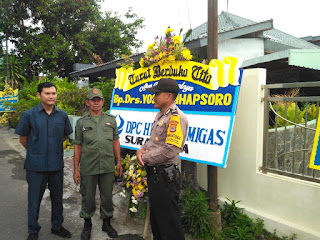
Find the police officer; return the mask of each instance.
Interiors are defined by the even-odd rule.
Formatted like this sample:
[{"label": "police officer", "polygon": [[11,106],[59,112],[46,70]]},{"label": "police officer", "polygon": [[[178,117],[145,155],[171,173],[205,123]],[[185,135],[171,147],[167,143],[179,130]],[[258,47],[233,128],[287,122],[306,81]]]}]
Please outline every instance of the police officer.
[{"label": "police officer", "polygon": [[38,105],[24,112],[21,116],[15,131],[16,134],[20,135],[20,142],[27,150],[26,158],[24,167],[26,170],[26,176],[28,184],[28,231],[29,233],[28,240],[37,240],[41,227],[38,222],[40,205],[47,184],[50,191],[50,196],[52,204],[51,221],[52,227],[51,232],[54,234],[64,238],[71,238],[71,233],[62,226],[63,220],[63,206],[62,202],[63,190],[63,169],[64,165],[63,158],[63,142],[66,137],[72,133],[72,128],[67,114],[55,106],[57,98],[57,90],[55,85],[50,82],[39,83],[37,95],[40,100]]},{"label": "police officer", "polygon": [[76,184],[80,184],[80,190],[82,197],[82,205],[80,214],[80,218],[84,218],[84,227],[81,234],[81,239],[86,240],[90,239],[92,226],[91,218],[95,212],[96,206],[95,198],[96,192],[96,186],[98,185],[100,192],[100,216],[103,220],[102,229],[112,238],[117,238],[117,231],[111,226],[110,221],[113,216],[112,189],[113,189],[115,166],[115,157],[117,162],[116,166],[117,176],[121,176],[122,172],[120,154],[120,145],[116,121],[114,116],[106,113],[102,112],[102,108],[104,101],[102,93],[100,89],[93,88],[88,91],[88,99],[86,103],[90,110],[88,114],[79,119],[76,124],[74,146],[74,173],[73,177]]},{"label": "police officer", "polygon": [[180,185],[181,181],[178,167],[179,153],[182,151],[186,137],[188,126],[188,122],[186,116],[175,104],[175,100],[179,91],[179,86],[175,80],[168,78],[161,78],[155,87],[146,89],[147,90],[155,93],[154,100],[154,107],[160,109],[160,112],[156,115],[152,129],[149,141],[137,151],[137,159],[140,164],[146,167],[149,192],[150,210],[150,219],[154,240],[181,240],[185,239],[182,227],[179,207],[178,202],[180,190]]}]

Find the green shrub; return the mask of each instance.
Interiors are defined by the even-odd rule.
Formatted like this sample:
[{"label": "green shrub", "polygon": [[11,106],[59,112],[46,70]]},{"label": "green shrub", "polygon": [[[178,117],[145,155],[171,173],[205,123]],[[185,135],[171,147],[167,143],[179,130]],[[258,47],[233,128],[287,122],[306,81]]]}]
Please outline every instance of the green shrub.
[{"label": "green shrub", "polygon": [[[298,105],[296,108],[296,103],[292,102],[288,102],[287,105],[287,117],[285,114],[286,109],[285,104],[286,103],[280,102],[279,102],[277,107],[276,104],[271,105],[275,111],[282,117],[292,122],[294,122],[298,124],[304,124],[305,122],[306,110],[307,112],[307,121],[309,121],[313,120],[317,118],[317,106],[314,104],[310,104],[303,106],[299,107]],[[279,117],[277,117],[277,127],[283,127],[286,122],[286,126],[292,125],[291,123]],[[272,126],[275,127],[275,121]],[[296,113],[297,110],[297,115]]]},{"label": "green shrub", "polygon": [[72,115],[76,115],[80,116],[84,115],[87,110],[86,108],[85,101],[87,98],[87,88],[83,88],[79,89],[66,89],[60,92],[59,97],[57,101],[57,105],[59,108],[64,110],[67,114]]},{"label": "green shrub", "polygon": [[280,237],[276,235],[276,230],[272,233],[268,232],[264,227],[263,220],[258,218],[254,220],[250,218],[250,217],[243,213],[243,210],[235,205],[241,201],[232,201],[227,198],[229,202],[225,202],[221,210],[222,227],[222,231],[214,234],[214,239],[217,240],[231,239],[234,240],[252,240],[256,239],[267,240],[292,240],[296,239],[296,235],[294,234],[290,236],[284,236]]},{"label": "green shrub", "polygon": [[[42,82],[49,81],[55,84],[57,88],[57,101],[56,103],[57,107],[63,110],[70,115],[83,115],[86,110],[85,101],[87,98],[87,88],[78,89],[76,84],[66,78],[62,79],[55,77],[53,78],[48,78],[42,79]],[[26,81],[22,84],[20,84],[19,99],[17,103],[12,103],[6,102],[5,104],[15,109],[15,111],[8,115],[8,119],[12,127],[15,128],[19,119],[21,114],[25,111],[37,105],[40,101],[37,95],[37,87],[40,82],[38,80],[29,82]]]},{"label": "green shrub", "polygon": [[[272,107],[275,110],[282,118],[276,116],[275,117],[274,121],[271,127],[275,127],[275,120],[277,117],[277,127],[280,127],[292,125],[293,124],[283,119],[281,119],[284,118],[292,122],[299,124],[304,124],[305,122],[306,112],[307,110],[307,121],[309,121],[313,120],[317,118],[317,107],[315,104],[311,104],[306,102],[301,102],[298,104],[294,102],[290,101],[286,102],[278,102],[273,104]],[[272,95],[272,97],[287,97],[285,98],[295,97],[299,96],[299,93],[300,89],[291,89],[291,90],[284,93],[285,94],[280,94]],[[270,110],[271,112],[271,107]]]},{"label": "green shrub", "polygon": [[198,190],[191,191],[188,187],[182,194],[182,219],[184,226],[188,229],[195,239],[212,239],[213,234],[213,230],[211,226],[211,211],[208,204],[208,198],[204,191]]},{"label": "green shrub", "polygon": [[223,220],[232,224],[233,223],[235,223],[241,213],[241,209],[236,206],[236,204],[240,202],[240,201],[235,202],[233,199],[232,201],[227,198],[230,202],[230,204],[229,204],[226,202],[225,201],[224,207],[221,211],[222,220]]},{"label": "green shrub", "polygon": [[[34,81],[30,82],[24,81],[19,87],[19,101],[23,99],[26,100],[33,100],[32,104],[33,103],[35,102],[39,103],[39,100],[37,96],[37,87],[40,82],[38,81]],[[19,105],[19,102],[15,104],[15,107]]]},{"label": "green shrub", "polygon": [[307,112],[307,120],[310,121],[316,119],[318,117],[317,114],[317,108],[316,104],[309,104],[306,106]]},{"label": "green shrub", "polygon": [[2,91],[4,89],[5,83],[4,81],[0,81],[0,91]]}]

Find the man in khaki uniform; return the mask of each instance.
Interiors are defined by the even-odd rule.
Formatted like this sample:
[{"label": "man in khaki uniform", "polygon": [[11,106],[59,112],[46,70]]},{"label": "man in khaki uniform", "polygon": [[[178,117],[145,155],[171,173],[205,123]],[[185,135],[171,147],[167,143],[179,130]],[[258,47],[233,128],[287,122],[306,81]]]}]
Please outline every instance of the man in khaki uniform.
[{"label": "man in khaki uniform", "polygon": [[181,110],[175,105],[175,100],[179,91],[179,86],[175,80],[168,78],[162,78],[154,88],[145,89],[151,92],[155,92],[154,101],[154,107],[160,109],[160,112],[156,115],[152,129],[149,141],[137,151],[137,156],[138,162],[146,167],[149,193],[150,209],[150,219],[154,240],[184,240],[184,235],[181,222],[180,211],[178,203],[181,181],[180,176],[180,172],[178,168],[179,154],[182,151],[187,134],[188,124],[187,118]]},{"label": "man in khaki uniform", "polygon": [[102,107],[104,103],[102,92],[98,89],[93,88],[88,91],[88,99],[85,104],[89,107],[90,112],[78,120],[75,129],[74,152],[74,173],[73,177],[76,184],[80,184],[80,190],[82,197],[82,205],[80,217],[84,219],[84,227],[81,236],[82,240],[90,240],[92,225],[91,220],[96,208],[95,198],[96,190],[97,184],[100,191],[100,216],[103,221],[102,230],[106,232],[112,238],[117,238],[117,231],[111,226],[110,221],[113,215],[112,191],[114,181],[115,157],[117,162],[117,176],[121,176],[122,172],[120,153],[120,147],[117,124],[114,116],[106,113],[102,112]]}]

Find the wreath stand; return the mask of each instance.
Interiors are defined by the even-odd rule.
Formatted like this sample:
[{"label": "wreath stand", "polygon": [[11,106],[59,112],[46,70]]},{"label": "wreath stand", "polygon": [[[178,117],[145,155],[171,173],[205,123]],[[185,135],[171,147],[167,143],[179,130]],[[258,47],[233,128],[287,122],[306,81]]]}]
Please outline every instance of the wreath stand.
[{"label": "wreath stand", "polygon": [[[150,206],[148,203],[147,208],[147,212],[145,220],[144,228],[142,237],[145,239],[146,239],[148,231],[148,227],[150,223]],[[125,217],[123,223],[123,225],[126,225],[128,219],[129,213],[129,204],[128,202],[128,207],[126,209]],[[153,236],[151,233],[151,240],[153,240]],[[129,197],[129,201],[130,203],[130,199]]]}]

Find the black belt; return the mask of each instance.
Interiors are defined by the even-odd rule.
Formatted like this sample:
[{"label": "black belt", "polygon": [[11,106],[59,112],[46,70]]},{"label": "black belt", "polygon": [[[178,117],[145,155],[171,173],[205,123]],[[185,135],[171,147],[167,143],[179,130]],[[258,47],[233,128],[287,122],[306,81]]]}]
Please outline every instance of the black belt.
[{"label": "black belt", "polygon": [[153,175],[160,174],[164,172],[166,171],[164,169],[172,166],[173,165],[174,165],[175,168],[178,169],[178,166],[173,164],[171,164],[167,164],[169,165],[162,165],[150,166],[146,166],[146,169],[147,175]]}]

